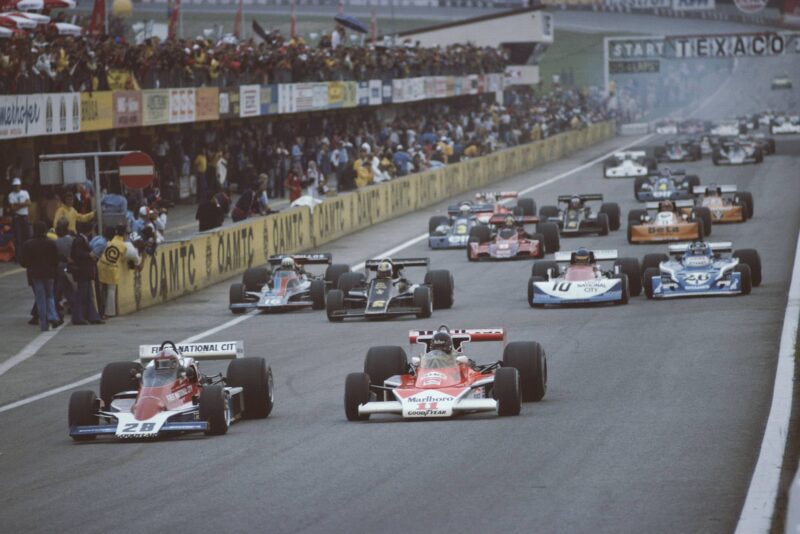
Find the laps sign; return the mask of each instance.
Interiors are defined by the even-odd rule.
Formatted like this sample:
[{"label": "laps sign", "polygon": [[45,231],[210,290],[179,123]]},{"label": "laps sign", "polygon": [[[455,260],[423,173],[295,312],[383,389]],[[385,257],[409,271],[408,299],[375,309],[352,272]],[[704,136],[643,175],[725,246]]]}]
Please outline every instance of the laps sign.
[{"label": "laps sign", "polygon": [[154,178],[154,163],[150,156],[141,152],[133,152],[124,156],[119,163],[119,172],[121,180],[128,188],[137,189],[142,189],[150,185]]}]

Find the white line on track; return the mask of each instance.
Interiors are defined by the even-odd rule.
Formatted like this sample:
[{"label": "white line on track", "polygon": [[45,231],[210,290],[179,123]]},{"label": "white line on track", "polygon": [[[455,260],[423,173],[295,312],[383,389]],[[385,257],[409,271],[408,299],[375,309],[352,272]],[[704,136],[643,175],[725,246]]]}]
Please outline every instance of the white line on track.
[{"label": "white line on track", "polygon": [[[651,138],[655,134],[649,134],[638,138],[588,162],[521,191],[520,194],[526,194],[584,170],[604,160],[619,151],[641,143]],[[100,377],[99,373],[78,381],[43,392],[0,407],[0,413],[12,410],[51,396],[97,381]],[[199,333],[177,343],[179,344],[190,343],[220,332],[254,317],[258,313],[253,311],[212,328]],[[389,257],[422,241],[428,237],[427,231],[392,248],[370,257]],[[363,261],[351,267],[355,272],[364,268],[365,262]],[[15,365],[32,356],[35,352],[16,362]]]},{"label": "white line on track", "polygon": [[769,414],[756,465],[736,529],[736,534],[754,534],[769,533],[777,497],[787,437],[789,432],[793,393],[793,379],[795,372],[795,345],[797,338],[800,315],[800,232],[796,247],[792,276],[782,330],[771,405]]},{"label": "white line on track", "polygon": [[60,331],[64,326],[62,325],[56,329],[40,333],[32,340],[18,353],[0,364],[0,377],[13,367],[35,355],[38,351]]}]

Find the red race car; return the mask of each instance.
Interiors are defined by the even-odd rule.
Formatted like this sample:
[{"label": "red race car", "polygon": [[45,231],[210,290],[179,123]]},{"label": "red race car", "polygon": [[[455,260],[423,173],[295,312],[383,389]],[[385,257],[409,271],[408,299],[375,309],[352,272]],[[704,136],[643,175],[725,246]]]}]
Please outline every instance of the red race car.
[{"label": "red race car", "polygon": [[[560,246],[558,225],[554,223],[540,222],[538,217],[534,216],[510,215],[494,215],[489,221],[489,225],[478,225],[471,228],[467,249],[467,257],[469,261],[476,261],[484,259],[494,259],[501,260],[542,258],[547,253],[553,253],[558,251]],[[537,224],[537,232],[533,234],[526,233],[524,226],[528,224]]]},{"label": "red race car", "polygon": [[[446,325],[435,331],[413,330],[409,332],[409,342],[424,346],[422,354],[413,357],[410,366],[404,348],[397,346],[381,346],[369,348],[362,373],[351,373],[346,377],[344,401],[346,418],[351,421],[366,420],[373,414],[396,414],[406,418],[441,418],[468,413],[489,412],[502,416],[519,415],[522,402],[537,402],[545,396],[547,385],[547,368],[545,352],[538,342],[514,342],[506,344],[506,334],[503,328],[450,330]],[[487,364],[478,365],[464,353],[464,345],[471,342],[502,342],[504,346],[502,360]]]},{"label": "red race car", "polygon": [[[493,215],[503,215],[507,214],[522,215],[535,215],[537,209],[535,200],[531,198],[519,198],[518,192],[514,191],[501,191],[497,192],[487,191],[476,193],[475,198],[476,203],[483,205],[493,206],[493,211],[487,212],[482,210],[476,214],[477,220],[482,223],[487,224]],[[508,202],[513,199],[517,199],[517,205],[513,207],[508,206]]]}]

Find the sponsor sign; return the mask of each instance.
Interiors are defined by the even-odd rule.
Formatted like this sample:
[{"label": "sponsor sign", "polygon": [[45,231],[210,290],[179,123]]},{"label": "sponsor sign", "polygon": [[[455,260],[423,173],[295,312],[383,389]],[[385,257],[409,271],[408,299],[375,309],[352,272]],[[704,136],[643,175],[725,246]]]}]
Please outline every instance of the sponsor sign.
[{"label": "sponsor sign", "polygon": [[632,9],[670,9],[672,6],[672,0],[604,0],[602,3],[608,7],[616,7]]},{"label": "sponsor sign", "polygon": [[643,60],[641,61],[611,61],[609,64],[609,70],[610,74],[629,74],[652,73],[658,73],[660,69],[660,60]]},{"label": "sponsor sign", "polygon": [[405,86],[404,80],[399,79],[395,79],[392,83],[392,93],[393,102],[397,103],[401,103],[406,102],[406,95],[405,90],[406,84]]},{"label": "sponsor sign", "polygon": [[759,57],[781,55],[788,51],[796,51],[797,41],[793,47],[791,40],[797,37],[791,34],[763,33],[765,34],[734,34],[713,36],[677,37],[669,38],[670,47],[669,51],[672,57],[682,59],[699,58]]},{"label": "sponsor sign", "polygon": [[357,82],[343,82],[345,90],[344,105],[343,107],[348,108],[352,108],[358,106],[358,86]]},{"label": "sponsor sign", "polygon": [[113,129],[113,99],[111,91],[102,91],[104,92],[80,93],[80,102],[81,132],[95,131]]},{"label": "sponsor sign", "polygon": [[393,86],[391,80],[384,80],[382,83],[382,104],[391,104],[393,101]]},{"label": "sponsor sign", "polygon": [[140,91],[114,91],[112,96],[113,102],[113,128],[119,128],[133,127],[142,125],[142,95]]},{"label": "sponsor sign", "polygon": [[239,89],[234,89],[232,90],[224,90],[220,91],[219,109],[220,117],[224,119],[237,118],[239,117]]},{"label": "sponsor sign", "polygon": [[260,115],[278,114],[278,87],[275,85],[268,85],[266,86],[261,86],[260,95],[260,100],[261,104]]},{"label": "sponsor sign", "polygon": [[369,82],[363,81],[358,82],[357,100],[359,106],[364,106],[369,105]]},{"label": "sponsor sign", "polygon": [[660,38],[646,39],[626,39],[609,39],[608,44],[608,56],[610,60],[623,59],[647,59],[664,57],[665,48],[666,44],[664,39]]},{"label": "sponsor sign", "polygon": [[196,117],[195,98],[195,88],[169,89],[169,122],[172,124],[177,124],[190,122],[194,122]]},{"label": "sponsor sign", "polygon": [[281,84],[279,86],[278,103],[279,113],[283,114],[286,113],[295,113],[295,88],[296,84]]},{"label": "sponsor sign", "polygon": [[740,11],[750,14],[760,12],[767,6],[768,0],[734,0],[735,4]]},{"label": "sponsor sign", "polygon": [[211,121],[218,120],[220,116],[219,102],[220,100],[220,91],[216,88],[199,88],[195,90],[195,120],[199,122],[202,121]]},{"label": "sponsor sign", "polygon": [[239,117],[248,117],[259,116],[261,108],[260,85],[242,85],[239,90],[240,110]]},{"label": "sponsor sign", "polygon": [[328,108],[341,108],[344,106],[345,90],[343,82],[328,82],[327,86],[328,96]]},{"label": "sponsor sign", "polygon": [[377,105],[381,105],[383,100],[382,85],[381,80],[369,80],[369,86],[368,103],[372,106]]},{"label": "sponsor sign", "polygon": [[142,95],[143,103],[143,125],[149,126],[152,125],[160,125],[169,123],[170,117],[170,98],[168,90],[145,90]]},{"label": "sponsor sign", "polygon": [[692,11],[711,10],[715,9],[715,0],[673,0],[672,5],[672,9],[675,11]]},{"label": "sponsor sign", "polygon": [[41,99],[33,95],[5,95],[0,97],[0,139],[7,139],[37,135],[42,135],[38,127],[43,124],[44,112]]}]

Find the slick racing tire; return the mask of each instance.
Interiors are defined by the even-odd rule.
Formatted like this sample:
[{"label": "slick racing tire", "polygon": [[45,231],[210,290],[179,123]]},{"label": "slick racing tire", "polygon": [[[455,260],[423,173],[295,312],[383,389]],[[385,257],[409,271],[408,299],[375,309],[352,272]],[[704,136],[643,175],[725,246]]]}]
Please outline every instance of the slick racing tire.
[{"label": "slick racing tire", "polygon": [[[241,283],[235,283],[230,285],[229,292],[229,304],[240,304],[245,302],[245,285]],[[247,310],[243,308],[231,309],[232,314],[242,314]]]},{"label": "slick racing tire", "polygon": [[558,218],[561,215],[557,206],[547,205],[540,207],[539,214],[540,219]]},{"label": "slick racing tire", "polygon": [[100,386],[100,397],[103,402],[105,409],[109,408],[114,395],[127,391],[138,391],[140,386],[138,377],[136,375],[142,373],[143,367],[137,362],[114,362],[106,365],[101,373]]},{"label": "slick racing tire", "polygon": [[638,209],[634,209],[629,211],[628,216],[628,224],[640,224],[642,217],[647,214],[647,210]]},{"label": "slick racing tire", "polygon": [[242,281],[247,291],[256,292],[260,291],[264,285],[268,284],[270,273],[268,269],[264,267],[256,267],[254,268],[250,268],[245,271],[243,275]]},{"label": "slick racing tire", "polygon": [[669,260],[669,255],[662,253],[654,253],[652,254],[646,254],[643,259],[640,270],[643,273],[648,269],[652,268],[659,269],[660,263],[665,262]]},{"label": "slick racing tire", "polygon": [[622,291],[621,292],[621,300],[616,304],[628,304],[630,295],[629,286],[629,278],[625,273],[618,274],[612,275],[612,279],[617,279],[621,280]]},{"label": "slick racing tire", "polygon": [[341,275],[338,280],[337,288],[346,296],[351,290],[364,284],[365,280],[364,274],[359,272],[348,272]]},{"label": "slick racing tire", "polygon": [[500,367],[495,373],[492,391],[493,396],[497,401],[497,410],[499,416],[514,416],[519,415],[521,408],[520,380],[519,373],[514,367]]},{"label": "slick racing tire", "polygon": [[749,265],[742,263],[734,266],[734,272],[740,273],[741,281],[741,295],[749,295],[751,292],[753,286],[752,275]]},{"label": "slick racing tire", "polygon": [[697,236],[696,240],[701,241],[703,241],[706,234],[705,233],[705,227],[704,223],[702,219],[695,219],[693,220],[697,225]]},{"label": "slick racing tire", "polygon": [[552,254],[560,250],[559,228],[557,224],[548,222],[541,222],[537,224],[537,233],[543,234],[544,240],[544,252],[547,254]]},{"label": "slick racing tire", "polygon": [[654,293],[652,279],[660,276],[660,269],[656,268],[648,268],[644,270],[643,281],[643,286],[645,294],[648,299],[654,299]]},{"label": "slick racing tire", "polygon": [[519,198],[517,201],[517,207],[522,208],[522,215],[527,216],[536,216],[536,201],[532,198]]},{"label": "slick racing tire", "polygon": [[447,309],[451,308],[454,302],[454,282],[452,274],[447,270],[431,270],[426,273],[424,283],[432,288],[433,296],[433,309]]},{"label": "slick racing tire", "polygon": [[[379,386],[383,386],[385,381],[392,376],[408,374],[408,364],[407,355],[404,349],[399,346],[376,346],[370,348],[366,355],[364,363],[364,373],[369,376],[370,383]],[[380,393],[379,397],[384,397]]]},{"label": "slick racing tire", "polygon": [[642,287],[640,266],[638,260],[634,258],[620,258],[615,261],[614,267],[619,267],[619,272],[625,274],[628,279],[628,283],[629,295],[635,297],[641,294]]},{"label": "slick racing tire", "polygon": [[[98,399],[93,391],[85,390],[73,392],[70,397],[68,409],[68,423],[70,428],[77,426],[93,426],[98,424],[97,409],[98,411]],[[95,439],[97,435],[93,435],[72,436],[73,441],[91,441]]]},{"label": "slick racing tire", "polygon": [[433,235],[438,227],[444,225],[448,225],[450,219],[446,216],[434,216],[429,219],[429,223],[428,230],[429,235]]},{"label": "slick racing tire", "polygon": [[199,398],[199,419],[208,423],[208,429],[204,432],[208,435],[223,435],[227,432],[230,421],[230,410],[224,387],[220,385],[206,385],[201,390]]},{"label": "slick racing tire", "polygon": [[345,383],[344,402],[345,414],[348,421],[361,421],[369,419],[369,414],[359,415],[358,410],[358,405],[365,404],[370,401],[370,377],[365,373],[349,373],[346,378]]},{"label": "slick racing tire", "polygon": [[598,236],[608,236],[610,229],[610,224],[608,215],[605,213],[597,213],[597,222],[599,227]]},{"label": "slick racing tire", "polygon": [[244,404],[243,417],[250,419],[258,419],[265,418],[271,413],[274,403],[274,383],[271,368],[266,362],[264,358],[256,357],[247,357],[231,361],[227,367],[226,382],[229,387],[243,387],[242,397]]},{"label": "slick racing tire", "polygon": [[554,261],[550,260],[535,261],[531,269],[531,276],[536,277],[540,277],[544,280],[548,280],[548,271],[552,270],[553,276],[558,276],[559,270],[558,263]]},{"label": "slick racing tire", "polygon": [[702,236],[707,237],[711,235],[712,227],[712,218],[711,213],[709,208],[705,207],[695,207],[692,211],[692,218],[696,220],[701,220],[703,224],[703,231]]},{"label": "slick racing tire", "polygon": [[326,268],[324,279],[326,283],[328,289],[334,289],[338,287],[338,281],[342,274],[351,272],[349,265],[339,264],[332,264]]},{"label": "slick racing tire", "polygon": [[693,192],[693,188],[700,185],[700,178],[696,175],[688,175],[684,180],[684,186],[690,193]]},{"label": "slick racing tire", "polygon": [[416,288],[415,288],[413,296],[414,307],[420,308],[420,311],[416,313],[418,318],[428,318],[431,316],[433,307],[432,298],[432,293],[430,288],[426,286],[421,286]]},{"label": "slick racing tire", "polygon": [[754,157],[755,163],[759,164],[763,162],[764,156],[764,154],[761,148],[757,147],[754,152]]},{"label": "slick racing tire", "polygon": [[325,300],[326,292],[326,283],[322,280],[311,280],[309,292],[312,303],[312,309],[317,310],[325,309],[326,299]]},{"label": "slick racing tire", "polygon": [[733,252],[733,257],[739,258],[741,264],[745,264],[749,266],[750,270],[753,288],[761,285],[762,279],[762,268],[760,256],[755,249],[740,249]]},{"label": "slick racing tire", "polygon": [[534,283],[547,281],[546,277],[536,276],[530,276],[528,283],[528,302],[530,307],[535,308],[545,306],[542,304],[534,303]]},{"label": "slick racing tire", "polygon": [[491,232],[490,228],[486,225],[482,224],[478,224],[470,228],[469,237],[469,243],[485,243],[491,240]]},{"label": "slick racing tire", "polygon": [[605,213],[608,217],[609,223],[609,227],[611,231],[617,231],[621,226],[621,211],[619,205],[616,203],[603,203],[600,208],[599,213]]},{"label": "slick racing tire", "polygon": [[326,313],[327,317],[330,322],[340,322],[345,318],[341,316],[334,316],[333,312],[342,310],[345,308],[344,303],[344,294],[341,290],[335,289],[328,292],[326,302]]},{"label": "slick racing tire", "polygon": [[513,367],[519,372],[521,397],[523,402],[537,402],[543,399],[546,393],[547,385],[547,365],[545,351],[538,342],[518,342],[509,342],[504,349],[502,363],[503,367]]},{"label": "slick racing tire", "polygon": [[741,203],[746,207],[746,218],[749,219],[753,217],[754,213],[754,206],[752,193],[743,191],[737,194]]}]

